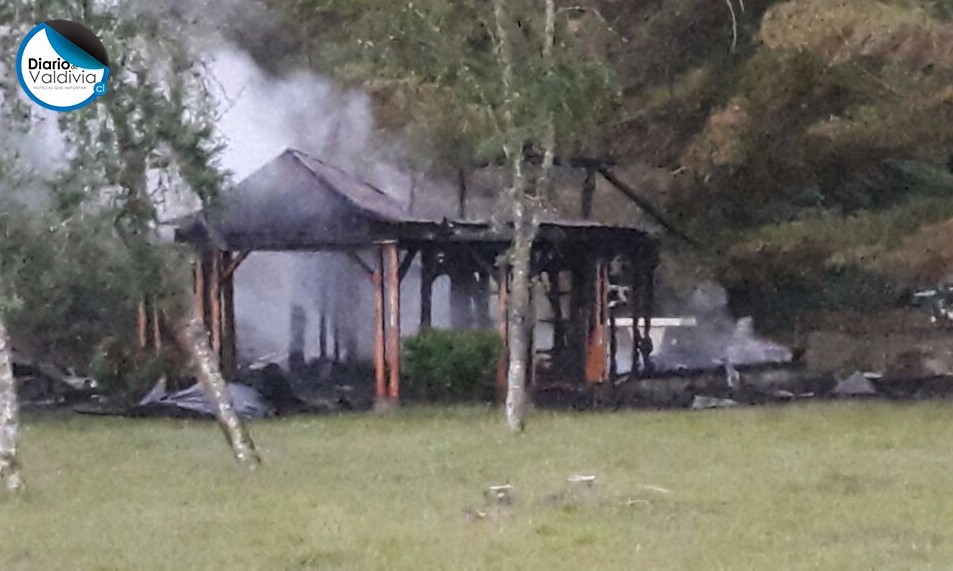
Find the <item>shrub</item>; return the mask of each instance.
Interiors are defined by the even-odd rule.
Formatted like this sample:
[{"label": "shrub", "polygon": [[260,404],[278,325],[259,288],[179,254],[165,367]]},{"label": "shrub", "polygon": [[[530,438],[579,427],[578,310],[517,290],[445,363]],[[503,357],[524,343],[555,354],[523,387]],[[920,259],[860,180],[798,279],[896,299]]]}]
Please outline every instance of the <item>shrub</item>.
[{"label": "shrub", "polygon": [[435,401],[460,400],[493,400],[495,393],[495,371],[502,344],[498,335],[491,331],[459,331],[431,330],[405,340],[403,356],[407,378],[407,393],[410,398]]}]

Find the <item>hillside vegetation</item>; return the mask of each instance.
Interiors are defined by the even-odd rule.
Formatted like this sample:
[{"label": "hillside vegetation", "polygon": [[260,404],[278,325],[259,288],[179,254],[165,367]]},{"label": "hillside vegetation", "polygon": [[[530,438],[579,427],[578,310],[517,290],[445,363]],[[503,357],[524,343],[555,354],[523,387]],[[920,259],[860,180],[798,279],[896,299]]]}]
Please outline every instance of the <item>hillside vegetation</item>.
[{"label": "hillside vegetation", "polygon": [[[873,308],[895,305],[907,288],[931,284],[953,269],[945,262],[953,256],[947,219],[953,216],[953,23],[953,1],[940,0],[755,0],[724,2],[681,0],[638,2],[588,0],[567,6],[558,34],[573,38],[612,72],[618,92],[610,111],[587,119],[588,137],[563,144],[562,153],[613,157],[627,177],[701,243],[712,246],[704,254],[714,273],[731,289],[737,308],[783,323],[799,310],[841,306]],[[438,89],[434,78],[452,67],[438,53],[414,46],[414,30],[426,9],[448,28],[448,53],[473,30],[456,19],[472,17],[474,6],[467,2],[440,12],[438,1],[393,5],[376,0],[358,2],[267,0],[277,13],[288,15],[319,39],[294,46],[279,60],[289,64],[303,54],[314,68],[362,85],[372,93],[382,126],[431,143],[419,149],[444,148],[462,136],[452,126],[466,126],[446,111],[455,95]],[[400,63],[425,52],[432,75],[403,73]],[[386,18],[393,18],[406,34],[387,36]],[[369,40],[383,42],[384,48],[353,51],[353,46]],[[927,235],[933,252],[924,252],[920,240]]]}]

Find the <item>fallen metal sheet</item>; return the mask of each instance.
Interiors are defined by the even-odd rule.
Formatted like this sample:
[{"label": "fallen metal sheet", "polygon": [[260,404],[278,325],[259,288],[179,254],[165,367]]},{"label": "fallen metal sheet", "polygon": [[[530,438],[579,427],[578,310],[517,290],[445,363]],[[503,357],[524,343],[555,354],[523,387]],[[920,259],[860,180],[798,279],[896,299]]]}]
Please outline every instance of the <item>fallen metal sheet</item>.
[{"label": "fallen metal sheet", "polygon": [[[139,406],[158,405],[170,405],[198,413],[209,415],[215,415],[214,408],[207,398],[204,389],[198,384],[170,394],[165,393],[164,384],[162,380],[140,401]],[[248,386],[237,383],[227,383],[227,389],[232,401],[232,405],[237,414],[243,418],[260,418],[271,416],[274,412],[272,406],[267,403],[258,391]]]}]

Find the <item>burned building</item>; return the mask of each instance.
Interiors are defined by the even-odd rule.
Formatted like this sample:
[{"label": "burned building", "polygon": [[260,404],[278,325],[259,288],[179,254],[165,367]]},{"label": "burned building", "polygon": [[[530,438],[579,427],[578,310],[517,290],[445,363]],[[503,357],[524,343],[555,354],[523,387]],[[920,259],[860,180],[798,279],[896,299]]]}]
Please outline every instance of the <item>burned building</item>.
[{"label": "burned building", "polygon": [[[402,301],[414,293],[417,309],[414,322],[421,331],[433,326],[433,281],[444,275],[450,280],[450,326],[457,328],[497,328],[505,343],[508,270],[504,255],[512,237],[512,228],[483,219],[465,218],[453,204],[446,216],[421,215],[378,188],[304,153],[289,149],[223,194],[216,203],[178,222],[175,239],[195,246],[195,309],[208,325],[214,350],[219,352],[226,375],[237,369],[234,276],[239,265],[251,252],[326,252],[351,268],[361,284],[336,284],[350,297],[346,300],[315,292],[326,304],[319,330],[321,356],[350,360],[360,355],[359,346],[374,341],[368,356],[374,363],[376,398],[397,401],[400,393],[400,350]],[[534,382],[601,383],[614,375],[617,352],[610,309],[610,266],[628,286],[628,298],[620,308],[636,326],[635,339],[647,339],[651,326],[654,274],[658,261],[658,241],[642,229],[550,216],[542,218],[532,254],[532,270],[537,283],[538,303],[549,308],[540,321],[548,326],[551,338],[544,349],[533,350],[531,378]],[[346,326],[348,321],[363,320],[361,308],[368,308],[366,335],[355,333],[361,329]],[[412,267],[419,273],[414,292],[409,292],[406,278]],[[301,315],[291,321],[293,330],[303,328]],[[651,352],[651,343],[642,343],[641,351]],[[500,362],[500,383],[507,363]],[[370,295],[357,297],[355,292],[368,290]],[[301,344],[300,330],[292,335]]]}]

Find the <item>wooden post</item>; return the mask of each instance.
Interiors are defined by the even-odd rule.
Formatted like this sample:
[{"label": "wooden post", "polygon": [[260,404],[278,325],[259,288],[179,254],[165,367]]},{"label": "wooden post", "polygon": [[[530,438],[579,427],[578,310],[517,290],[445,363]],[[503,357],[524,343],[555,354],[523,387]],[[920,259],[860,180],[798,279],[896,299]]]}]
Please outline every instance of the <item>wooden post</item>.
[{"label": "wooden post", "polygon": [[612,308],[608,308],[609,322],[609,380],[615,382],[618,377],[618,371],[617,352],[618,348],[617,335],[616,318],[615,314],[612,310]]},{"label": "wooden post", "polygon": [[476,325],[479,330],[492,328],[488,305],[489,301],[490,287],[489,283],[490,279],[489,273],[484,269],[480,269],[477,274],[476,290],[474,296],[474,304]]},{"label": "wooden post", "polygon": [[209,273],[209,296],[210,318],[209,327],[211,331],[211,343],[214,354],[220,358],[222,354],[221,299],[221,283],[222,257],[220,251],[216,250],[211,253],[211,265]]},{"label": "wooden post", "polygon": [[642,353],[646,371],[652,371],[651,354],[654,349],[650,336],[651,328],[652,315],[654,308],[654,265],[647,264],[643,266],[644,272],[644,295],[643,299],[644,329],[642,341]]},{"label": "wooden post", "polygon": [[505,261],[497,272],[498,293],[497,300],[497,329],[501,339],[502,346],[497,365],[497,398],[502,402],[505,397],[507,390],[508,356],[508,330],[507,305],[509,273]]},{"label": "wooden post", "polygon": [[206,282],[205,278],[206,272],[206,257],[203,251],[197,251],[195,260],[193,274],[194,280],[194,304],[193,302],[194,315],[202,324],[207,325],[206,318]]},{"label": "wooden post", "polygon": [[571,358],[571,365],[574,382],[584,383],[586,379],[586,369],[588,352],[591,294],[590,264],[588,260],[577,254],[571,257],[569,264],[571,277],[569,319],[567,335],[570,346],[569,354]]},{"label": "wooden post", "polygon": [[337,317],[332,320],[332,332],[333,352],[332,354],[333,362],[337,363],[341,361],[341,334]]},{"label": "wooden post", "polygon": [[434,251],[428,247],[424,247],[421,251],[420,295],[420,312],[419,331],[425,331],[431,329],[432,325],[432,294],[435,269]]},{"label": "wooden post", "polygon": [[547,272],[547,280],[549,285],[546,295],[552,311],[553,345],[552,350],[553,356],[564,350],[565,346],[565,322],[562,309],[562,295],[560,273],[558,269],[550,269]]},{"label": "wooden post", "polygon": [[385,364],[385,345],[384,312],[383,269],[383,257],[380,247],[377,247],[374,254],[375,261],[372,276],[375,297],[374,348],[375,388],[375,397],[378,404],[383,404],[387,395]]},{"label": "wooden post", "polygon": [[451,328],[457,330],[468,330],[473,328],[474,321],[473,302],[476,283],[472,269],[467,265],[467,261],[460,256],[456,259],[456,264],[450,266],[450,308]]},{"label": "wooden post", "polygon": [[589,168],[586,172],[586,177],[583,184],[581,202],[581,214],[583,219],[588,219],[591,215],[595,189],[596,185],[595,179],[596,173],[595,169]]},{"label": "wooden post", "polygon": [[154,299],[152,310],[153,337],[154,339],[154,349],[156,357],[161,356],[163,346],[161,322],[161,317],[157,302]]},{"label": "wooden post", "polygon": [[[233,379],[237,371],[237,349],[235,315],[234,284],[234,270],[228,274],[222,277],[222,328],[221,341],[222,345],[221,354],[222,372],[226,380]],[[227,268],[232,266],[233,257],[231,251],[223,251],[222,256],[222,267]]]},{"label": "wooden post", "polygon": [[322,304],[321,314],[320,312],[318,327],[319,325],[319,358],[323,360],[328,357],[328,336],[327,331],[328,323],[324,305]]},{"label": "wooden post", "polygon": [[397,243],[389,243],[384,246],[384,252],[387,259],[387,291],[388,295],[387,306],[387,341],[388,341],[386,354],[388,360],[389,378],[388,395],[394,405],[399,401],[400,369],[400,298],[399,255]]},{"label": "wooden post", "polygon": [[586,380],[589,384],[604,382],[607,374],[606,365],[606,334],[608,279],[608,267],[605,258],[598,258],[595,264],[594,297],[592,315],[590,321],[590,328],[586,366]]},{"label": "wooden post", "polygon": [[642,265],[644,261],[638,253],[632,255],[630,263],[631,282],[629,294],[629,305],[632,321],[632,356],[631,373],[634,377],[638,372],[638,366],[642,345],[642,336],[639,327],[639,325],[643,318],[644,306],[643,302],[644,296],[643,272]]},{"label": "wooden post", "polygon": [[458,169],[458,210],[457,215],[459,220],[465,220],[466,216],[467,191],[466,176],[463,169]]},{"label": "wooden post", "polygon": [[145,300],[144,298],[139,301],[138,306],[137,331],[138,337],[138,349],[143,352],[147,346],[147,313]]}]

